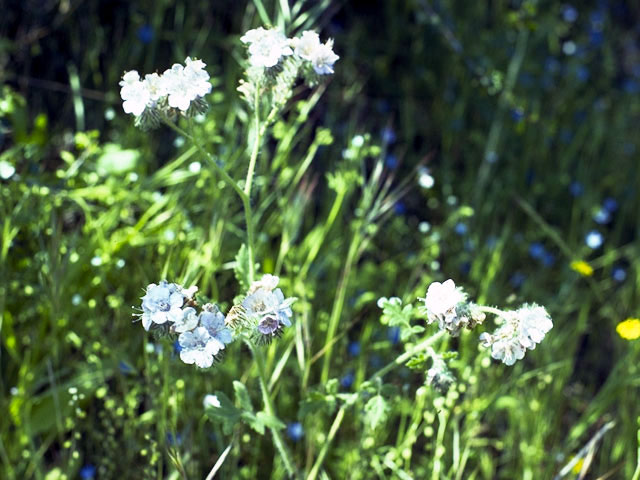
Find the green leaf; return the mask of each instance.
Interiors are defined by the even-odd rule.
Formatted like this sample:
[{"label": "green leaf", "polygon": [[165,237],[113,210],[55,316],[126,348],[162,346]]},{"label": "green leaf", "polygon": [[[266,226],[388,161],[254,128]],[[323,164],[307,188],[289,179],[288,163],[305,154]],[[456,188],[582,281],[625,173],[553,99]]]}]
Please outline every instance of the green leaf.
[{"label": "green leaf", "polygon": [[273,415],[271,415],[263,411],[256,413],[256,419],[264,425],[270,428],[280,430],[285,428],[286,426],[282,421]]},{"label": "green leaf", "polygon": [[376,395],[367,402],[364,409],[365,413],[364,421],[368,428],[375,431],[381,424],[385,422],[389,408],[386,400],[380,395]]},{"label": "green leaf", "polygon": [[250,262],[248,249],[245,244],[242,244],[235,258],[236,263],[234,269],[234,273],[238,281],[244,290],[248,289],[250,285],[249,277],[250,267]]},{"label": "green leaf", "polygon": [[214,393],[217,397],[220,404],[220,407],[210,406],[205,409],[205,413],[211,420],[223,423],[222,424],[223,432],[226,434],[230,434],[236,423],[240,420],[243,413],[242,411],[234,406],[232,402],[224,393],[218,391]]},{"label": "green leaf", "polygon": [[238,381],[234,381],[233,385],[235,393],[235,397],[239,404],[242,410],[244,410],[253,413],[254,410],[251,401],[250,396],[244,384]]}]

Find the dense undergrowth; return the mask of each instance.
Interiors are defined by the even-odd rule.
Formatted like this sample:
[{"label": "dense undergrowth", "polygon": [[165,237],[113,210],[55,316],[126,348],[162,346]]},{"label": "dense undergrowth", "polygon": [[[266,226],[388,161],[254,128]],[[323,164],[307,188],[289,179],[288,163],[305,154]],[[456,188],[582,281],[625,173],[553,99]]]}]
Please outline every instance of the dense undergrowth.
[{"label": "dense undergrowth", "polygon": [[[22,2],[2,18],[0,125],[0,216],[1,394],[0,455],[2,478],[205,478],[225,451],[219,478],[287,478],[287,468],[267,426],[280,432],[299,478],[529,479],[638,477],[638,326],[631,319],[640,317],[638,118],[640,110],[640,11],[633,2],[599,1],[580,6],[554,2],[381,1],[377,2],[194,2],[161,0],[148,4],[129,2]],[[243,204],[218,170],[244,182],[251,153],[246,143],[253,113],[236,90],[247,63],[241,34],[260,25],[275,25],[292,35],[311,28],[334,40],[335,74],[312,88],[300,81],[262,141],[251,192],[257,272],[277,275],[287,296],[295,297],[291,327],[256,352],[241,342],[231,343],[210,370],[182,364],[175,338],[154,337],[132,322],[147,285],[163,279],[191,286],[228,312],[245,286],[238,268],[247,234]],[[440,335],[432,345],[455,379],[448,390],[434,388],[428,374],[434,360],[413,357],[410,367],[385,368],[418,341],[381,314],[378,298],[398,296],[407,304],[425,295],[429,283],[454,278],[477,303],[515,308],[527,301],[545,305],[555,325],[541,344],[512,367],[495,361],[478,343],[478,331],[493,331],[492,321],[454,338]],[[123,112],[118,85],[124,71],[160,72],[189,55],[205,60],[212,82],[208,111],[188,125],[216,162],[215,168],[186,137],[166,126],[145,133]],[[208,415],[214,391],[236,423]],[[415,312],[411,325],[433,335],[439,329]],[[265,378],[274,413],[265,416],[260,379]]]}]

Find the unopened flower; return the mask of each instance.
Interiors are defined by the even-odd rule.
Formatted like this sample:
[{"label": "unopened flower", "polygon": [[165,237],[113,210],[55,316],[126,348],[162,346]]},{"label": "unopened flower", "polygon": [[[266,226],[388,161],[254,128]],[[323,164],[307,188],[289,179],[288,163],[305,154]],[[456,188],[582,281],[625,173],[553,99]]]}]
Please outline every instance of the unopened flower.
[{"label": "unopened flower", "polygon": [[265,29],[260,27],[247,31],[240,39],[243,43],[248,44],[249,61],[252,66],[268,68],[275,67],[283,56],[293,55],[293,51],[289,45],[289,42],[282,32],[276,29]]},{"label": "unopened flower", "polygon": [[491,348],[491,355],[494,359],[499,360],[508,365],[513,365],[516,361],[523,358],[527,349],[533,350],[543,339],[553,326],[552,320],[544,307],[534,304],[526,304],[516,311],[502,312],[503,323],[493,334],[483,333],[479,338],[483,347]]},{"label": "unopened flower", "polygon": [[212,394],[206,394],[203,400],[203,406],[205,409],[210,408],[220,408],[221,404],[217,396]]},{"label": "unopened flower", "polygon": [[158,285],[154,284],[150,284],[146,289],[146,293],[142,298],[142,314],[140,315],[143,327],[147,330],[154,324],[163,324],[167,322],[178,322],[182,321],[184,314],[182,308],[186,299],[192,297],[198,287],[193,287],[187,290],[181,286],[174,283],[169,283],[163,280]]}]

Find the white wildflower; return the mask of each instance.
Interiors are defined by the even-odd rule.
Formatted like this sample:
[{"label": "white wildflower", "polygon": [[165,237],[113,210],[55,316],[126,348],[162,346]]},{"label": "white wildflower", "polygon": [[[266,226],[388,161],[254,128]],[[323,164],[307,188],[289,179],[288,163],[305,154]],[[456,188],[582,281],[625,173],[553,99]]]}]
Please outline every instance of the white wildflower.
[{"label": "white wildflower", "polygon": [[120,93],[123,100],[123,108],[126,113],[138,116],[142,114],[146,107],[150,99],[150,93],[146,84],[140,80],[138,72],[133,70],[123,74],[122,81],[118,84],[122,87]]},{"label": "white wildflower", "polygon": [[294,54],[307,61],[311,61],[317,48],[321,46],[319,35],[313,31],[306,31],[302,33],[301,37],[292,39],[291,44],[294,48]]},{"label": "white wildflower", "polygon": [[315,48],[310,59],[314,70],[318,75],[334,74],[333,65],[340,57],[333,52],[333,40],[329,39],[325,44],[322,44]]},{"label": "white wildflower", "polygon": [[273,67],[280,61],[281,57],[285,56],[292,55],[293,51],[289,45],[289,42],[282,32],[276,29],[265,29],[259,26],[259,28],[247,31],[240,39],[243,43],[248,44],[249,61],[252,66],[268,68]]},{"label": "white wildflower", "polygon": [[493,334],[483,333],[479,338],[483,347],[491,348],[491,355],[494,359],[499,360],[508,365],[513,365],[515,361],[523,358],[527,349],[533,350],[543,339],[553,326],[552,320],[544,307],[534,304],[527,304],[514,312],[506,312],[502,315],[503,323]]}]

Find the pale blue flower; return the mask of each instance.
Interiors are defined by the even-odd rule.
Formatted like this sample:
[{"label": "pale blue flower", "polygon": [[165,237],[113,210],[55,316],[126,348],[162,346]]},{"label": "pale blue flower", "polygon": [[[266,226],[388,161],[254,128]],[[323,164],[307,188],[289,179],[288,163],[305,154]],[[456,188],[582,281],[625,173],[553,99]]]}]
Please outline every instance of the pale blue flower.
[{"label": "pale blue flower", "polygon": [[179,342],[182,349],[180,352],[180,357],[183,362],[189,364],[195,364],[201,368],[209,368],[213,363],[214,358],[225,346],[223,342],[216,338],[211,336],[205,327],[198,327],[192,331],[182,333],[179,337]]},{"label": "pale blue flower", "polygon": [[201,313],[199,318],[201,326],[205,328],[211,337],[216,339],[224,345],[232,342],[233,338],[230,330],[225,326],[225,317],[215,306],[213,311],[204,311]]},{"label": "pale blue flower", "polygon": [[142,308],[143,312],[141,316],[142,323],[145,330],[149,330],[152,324],[163,324],[167,322],[173,322],[180,321],[183,317],[183,312],[182,307],[186,298],[190,298],[195,290],[185,290],[179,285],[173,283],[169,283],[163,280],[158,285],[154,284],[150,284],[147,288],[145,296],[142,297]]},{"label": "pale blue flower", "polygon": [[585,237],[585,242],[588,247],[592,249],[596,249],[600,247],[603,243],[603,237],[601,233],[595,230],[591,230]]},{"label": "pale blue flower", "polygon": [[291,303],[293,303],[293,299],[285,299],[281,290],[277,288],[271,291],[263,289],[259,289],[254,293],[245,298],[242,303],[247,318],[252,319],[256,321],[258,330],[264,335],[274,334],[283,326],[287,327],[291,325],[290,319],[292,316]]},{"label": "pale blue flower", "polygon": [[181,333],[195,329],[198,325],[199,318],[196,311],[193,307],[188,307],[182,310],[182,316],[174,321],[172,328],[176,333]]}]

